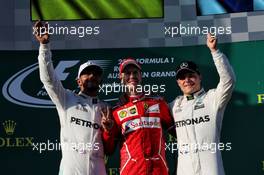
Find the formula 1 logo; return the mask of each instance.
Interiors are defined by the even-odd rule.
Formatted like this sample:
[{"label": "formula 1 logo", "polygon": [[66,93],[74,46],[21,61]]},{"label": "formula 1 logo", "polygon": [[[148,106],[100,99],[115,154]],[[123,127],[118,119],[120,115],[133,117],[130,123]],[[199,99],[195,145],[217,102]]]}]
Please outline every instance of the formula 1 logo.
[{"label": "formula 1 logo", "polygon": [[264,102],[264,94],[257,94],[257,103],[259,104],[263,104]]},{"label": "formula 1 logo", "polygon": [[[44,108],[55,108],[55,106],[51,100],[49,99],[47,94],[45,90],[42,86],[37,89],[36,88],[37,93],[33,95],[26,92],[25,89],[27,88],[23,88],[24,84],[23,83],[29,76],[33,74],[33,73],[37,75],[38,79],[35,78],[34,81],[40,81],[38,74],[38,63],[35,63],[23,69],[15,74],[6,81],[2,89],[2,93],[5,98],[9,101],[18,105],[29,107]],[[78,67],[77,65],[81,64],[81,60],[61,60],[57,65],[55,69],[55,72],[59,80],[63,81],[67,79],[70,73],[65,70],[67,69],[76,66],[75,68],[77,71]],[[110,64],[110,60],[92,60],[98,64],[104,69]],[[46,99],[43,98],[43,96],[46,96]]]}]

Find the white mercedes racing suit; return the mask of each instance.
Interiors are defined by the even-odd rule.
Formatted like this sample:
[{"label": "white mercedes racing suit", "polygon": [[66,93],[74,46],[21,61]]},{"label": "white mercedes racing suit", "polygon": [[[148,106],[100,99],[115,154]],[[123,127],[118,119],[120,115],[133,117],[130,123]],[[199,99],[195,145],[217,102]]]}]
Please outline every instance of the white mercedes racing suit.
[{"label": "white mercedes racing suit", "polygon": [[104,160],[104,153],[101,135],[101,131],[100,127],[101,117],[99,110],[103,105],[106,105],[97,98],[90,97],[82,93],[76,94],[69,90],[64,89],[60,81],[55,74],[51,58],[51,53],[49,44],[41,44],[40,46],[38,59],[39,63],[40,78],[48,94],[56,106],[59,116],[61,126],[60,137],[62,153],[62,158],[60,166],[60,175],[106,175]]},{"label": "white mercedes racing suit", "polygon": [[[231,97],[235,81],[235,76],[231,67],[227,59],[224,54],[218,50],[212,54],[213,58],[220,80],[216,89],[210,89],[207,93],[202,89],[191,96],[178,96],[170,105],[173,114],[177,134],[178,150],[178,160],[177,175],[225,175],[220,151],[217,147],[220,141],[220,135],[223,116],[227,103]],[[230,145],[225,144],[224,149],[230,150]],[[220,149],[223,149],[223,143],[222,145]]]}]

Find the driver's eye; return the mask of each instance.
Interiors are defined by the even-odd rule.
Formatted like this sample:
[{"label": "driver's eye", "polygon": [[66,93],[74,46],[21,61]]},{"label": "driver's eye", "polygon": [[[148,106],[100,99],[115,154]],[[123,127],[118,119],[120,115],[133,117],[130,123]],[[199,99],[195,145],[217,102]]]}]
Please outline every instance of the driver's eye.
[{"label": "driver's eye", "polygon": [[178,79],[183,80],[185,79],[185,76],[179,76]]},{"label": "driver's eye", "polygon": [[138,71],[126,71],[128,72],[124,72],[126,76],[130,76],[131,74],[135,76],[136,75],[138,74]]},{"label": "driver's eye", "polygon": [[187,78],[192,78],[196,76],[192,73],[188,73],[186,74],[180,75],[178,78],[178,79],[183,80]]}]

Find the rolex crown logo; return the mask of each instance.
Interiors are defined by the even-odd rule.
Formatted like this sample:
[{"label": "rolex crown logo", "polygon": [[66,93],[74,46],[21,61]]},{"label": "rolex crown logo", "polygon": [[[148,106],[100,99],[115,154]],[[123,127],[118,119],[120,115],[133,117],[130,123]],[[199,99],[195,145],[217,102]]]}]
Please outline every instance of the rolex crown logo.
[{"label": "rolex crown logo", "polygon": [[3,126],[7,135],[13,135],[16,125],[16,124],[17,123],[12,120],[7,120],[3,122]]}]

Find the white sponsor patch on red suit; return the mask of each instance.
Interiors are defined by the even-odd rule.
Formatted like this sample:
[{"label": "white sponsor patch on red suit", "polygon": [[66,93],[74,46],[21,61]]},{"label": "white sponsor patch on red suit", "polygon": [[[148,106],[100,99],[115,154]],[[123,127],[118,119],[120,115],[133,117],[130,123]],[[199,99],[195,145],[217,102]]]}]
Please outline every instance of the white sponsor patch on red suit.
[{"label": "white sponsor patch on red suit", "polygon": [[134,131],[141,128],[161,128],[160,119],[159,117],[140,117],[142,118],[138,118],[131,120],[127,121],[122,124],[122,133],[125,134],[130,133],[128,132]]},{"label": "white sponsor patch on red suit", "polygon": [[156,105],[149,106],[147,110],[146,109],[146,113],[160,113],[160,111],[159,104],[154,104]]}]

